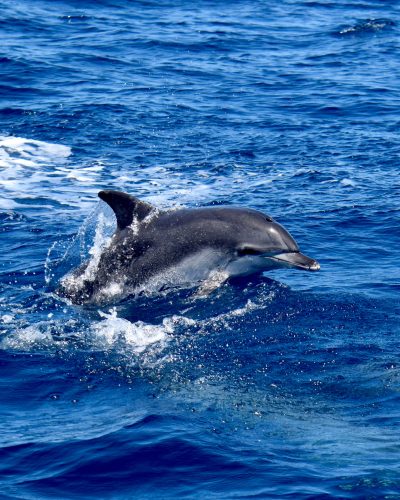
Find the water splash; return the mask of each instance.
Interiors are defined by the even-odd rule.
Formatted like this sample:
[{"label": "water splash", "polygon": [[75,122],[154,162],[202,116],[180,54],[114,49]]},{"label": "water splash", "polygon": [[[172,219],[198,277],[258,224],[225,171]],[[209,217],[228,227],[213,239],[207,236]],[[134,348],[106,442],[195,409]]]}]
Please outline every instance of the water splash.
[{"label": "water splash", "polygon": [[78,279],[68,275],[72,270],[88,261],[87,268],[80,278],[85,279],[92,279],[99,262],[102,251],[110,244],[112,234],[114,233],[116,225],[115,217],[111,209],[105,203],[98,203],[92,211],[87,217],[76,235],[69,239],[54,242],[49,248],[45,264],[45,279],[48,286],[55,286],[64,275],[66,279]]}]

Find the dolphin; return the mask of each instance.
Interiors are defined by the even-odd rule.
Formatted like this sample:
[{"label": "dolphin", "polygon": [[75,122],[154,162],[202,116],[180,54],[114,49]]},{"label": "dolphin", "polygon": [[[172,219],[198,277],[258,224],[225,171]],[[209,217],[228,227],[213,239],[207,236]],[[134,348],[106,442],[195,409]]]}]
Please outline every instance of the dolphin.
[{"label": "dolphin", "polygon": [[89,260],[62,278],[57,293],[77,304],[100,304],[140,293],[157,292],[174,286],[185,287],[198,286],[197,296],[206,296],[231,277],[249,275],[279,268],[292,268],[316,272],[321,267],[317,261],[301,253],[296,242],[286,229],[268,215],[252,209],[227,206],[182,209],[162,211],[124,192],[105,190],[98,193],[99,198],[110,206],[116,216],[117,228],[109,244],[101,253],[97,260]]}]

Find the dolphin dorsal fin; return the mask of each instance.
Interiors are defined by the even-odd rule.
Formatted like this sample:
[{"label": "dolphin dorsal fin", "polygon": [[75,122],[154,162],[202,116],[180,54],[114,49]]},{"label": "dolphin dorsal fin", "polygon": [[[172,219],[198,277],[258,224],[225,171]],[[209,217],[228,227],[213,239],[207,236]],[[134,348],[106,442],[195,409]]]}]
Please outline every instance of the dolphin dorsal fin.
[{"label": "dolphin dorsal fin", "polygon": [[114,212],[117,220],[118,229],[123,230],[133,222],[133,218],[135,217],[140,221],[144,219],[153,209],[152,206],[126,193],[112,190],[107,190],[98,192],[98,196],[110,206]]}]

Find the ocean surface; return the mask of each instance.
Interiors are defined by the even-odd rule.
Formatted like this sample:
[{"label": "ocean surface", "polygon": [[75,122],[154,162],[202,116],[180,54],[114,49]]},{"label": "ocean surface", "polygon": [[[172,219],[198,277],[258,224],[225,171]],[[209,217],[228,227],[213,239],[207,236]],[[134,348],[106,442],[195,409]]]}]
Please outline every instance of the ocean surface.
[{"label": "ocean surface", "polygon": [[[400,269],[400,97],[400,3],[393,0],[178,1],[66,0],[0,0],[0,385],[0,499],[8,499],[396,499],[400,499]],[[204,300],[183,289],[100,307],[73,306],[53,293],[61,276],[99,250],[116,227],[112,212],[96,195],[100,189],[120,189],[165,209],[223,204],[255,208],[271,215],[291,232],[303,252],[321,262],[319,274],[285,270],[229,282]]]}]

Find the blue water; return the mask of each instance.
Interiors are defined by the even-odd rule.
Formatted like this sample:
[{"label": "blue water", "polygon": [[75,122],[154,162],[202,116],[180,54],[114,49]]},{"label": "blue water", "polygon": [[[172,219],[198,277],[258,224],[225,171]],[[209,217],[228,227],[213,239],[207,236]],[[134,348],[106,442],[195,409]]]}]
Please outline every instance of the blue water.
[{"label": "blue water", "polygon": [[[5,499],[252,498],[330,499],[400,499],[399,292],[400,287],[399,66],[400,7],[397,1],[360,0],[196,2],[98,0],[1,1],[0,90],[0,387],[0,497]],[[59,277],[91,252],[112,232],[113,216],[96,195],[101,188],[122,189],[160,207],[199,206],[221,203],[256,208],[272,215],[292,233],[304,252],[322,263],[319,274],[284,270],[226,284],[207,299],[195,299],[186,291],[176,291],[99,308],[74,307],[52,293]]]}]

